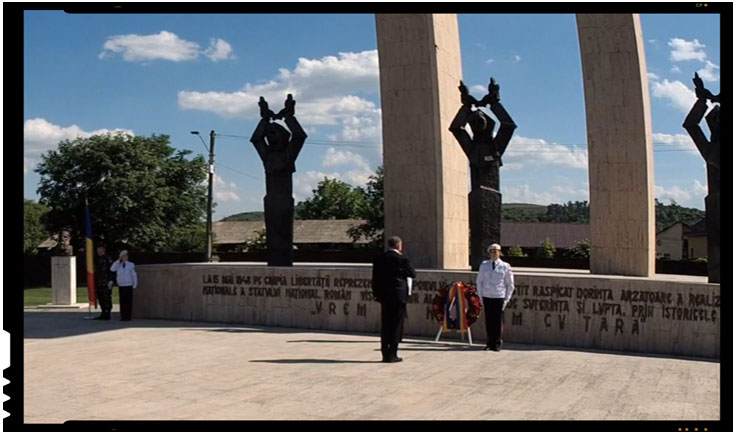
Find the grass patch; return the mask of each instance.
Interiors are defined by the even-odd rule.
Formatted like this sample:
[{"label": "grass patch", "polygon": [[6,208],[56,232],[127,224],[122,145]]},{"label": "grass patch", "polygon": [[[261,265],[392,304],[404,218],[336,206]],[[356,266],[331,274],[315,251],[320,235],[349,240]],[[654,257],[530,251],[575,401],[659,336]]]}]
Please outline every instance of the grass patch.
[{"label": "grass patch", "polygon": [[[52,288],[44,287],[39,288],[34,288],[24,289],[24,307],[41,305],[51,303],[52,301]],[[77,287],[77,303],[87,303],[88,301],[87,287]],[[119,304],[118,287],[113,287],[113,291],[112,295],[113,299],[113,304]]]}]

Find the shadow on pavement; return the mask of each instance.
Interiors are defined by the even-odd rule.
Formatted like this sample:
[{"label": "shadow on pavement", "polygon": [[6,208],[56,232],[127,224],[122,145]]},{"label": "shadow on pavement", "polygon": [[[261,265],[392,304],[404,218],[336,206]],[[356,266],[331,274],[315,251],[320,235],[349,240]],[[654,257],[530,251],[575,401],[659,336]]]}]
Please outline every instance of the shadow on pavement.
[{"label": "shadow on pavement", "polygon": [[321,359],[274,359],[272,360],[251,360],[248,362],[263,363],[289,364],[306,363],[371,363],[383,363],[380,361],[350,360]]},{"label": "shadow on pavement", "polygon": [[[240,333],[278,333],[283,334],[318,333],[327,337],[333,335],[340,338],[334,340],[328,339],[308,339],[286,341],[290,343],[324,343],[328,344],[343,343],[367,343],[376,344],[380,338],[378,333],[366,333],[330,330],[288,328],[189,321],[156,319],[138,319],[133,317],[132,321],[121,322],[119,314],[115,306],[111,320],[89,320],[85,318],[98,316],[100,311],[92,311],[90,315],[86,310],[78,311],[56,311],[24,309],[23,316],[23,339],[46,339],[73,336],[133,328],[180,328],[184,331],[191,332]],[[584,348],[549,346],[505,342],[502,352],[527,351],[560,351],[605,354],[636,357],[648,357],[720,363],[720,359],[716,359],[662,354],[654,354]],[[471,346],[462,341],[436,342],[431,338],[417,337],[409,338],[405,336],[400,346],[400,351],[481,351],[483,347],[482,342]],[[346,335],[365,336],[374,340],[356,340],[344,339]],[[331,361],[301,361],[292,363],[327,363]],[[287,361],[270,361],[274,363],[291,363]],[[374,363],[357,361],[354,363]],[[332,361],[338,364],[342,361]]]}]

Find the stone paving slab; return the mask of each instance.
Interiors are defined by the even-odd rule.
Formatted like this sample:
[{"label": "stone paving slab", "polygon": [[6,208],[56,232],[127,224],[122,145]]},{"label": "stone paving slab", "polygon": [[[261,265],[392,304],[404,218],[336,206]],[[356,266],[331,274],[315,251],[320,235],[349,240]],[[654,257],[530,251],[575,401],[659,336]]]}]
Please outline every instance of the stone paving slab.
[{"label": "stone paving slab", "polygon": [[69,420],[373,420],[454,419],[477,420],[719,420],[720,365],[717,361],[579,350],[507,343],[501,352],[484,352],[479,345],[469,346],[458,339],[451,342],[405,338],[398,351],[405,362],[394,364],[380,363],[379,336],[238,325],[140,319],[121,323],[116,312],[111,321],[86,321],[87,312],[26,310],[24,314],[24,423],[59,423]]}]

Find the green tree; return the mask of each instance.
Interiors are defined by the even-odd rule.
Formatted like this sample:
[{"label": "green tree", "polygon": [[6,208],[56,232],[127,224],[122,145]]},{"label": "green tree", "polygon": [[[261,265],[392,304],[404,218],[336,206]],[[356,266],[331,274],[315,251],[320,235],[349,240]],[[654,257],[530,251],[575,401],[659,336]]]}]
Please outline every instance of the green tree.
[{"label": "green tree", "polygon": [[525,257],[527,256],[523,251],[520,246],[513,246],[509,248],[507,255],[511,257]]},{"label": "green tree", "polygon": [[590,258],[590,240],[586,238],[576,242],[574,247],[568,250],[566,254],[567,257],[576,258]]},{"label": "green tree", "polygon": [[678,205],[673,199],[669,205],[664,204],[655,199],[656,228],[658,231],[662,230],[675,223],[682,222],[688,225],[692,225],[696,223],[700,220],[705,217],[705,212],[694,208],[688,208]]},{"label": "green tree", "polygon": [[265,227],[260,230],[256,232],[257,233],[245,242],[244,251],[250,252],[253,251],[261,251],[266,250],[266,229]]},{"label": "green tree", "polygon": [[49,237],[49,233],[44,227],[42,221],[43,216],[49,211],[48,207],[28,199],[24,199],[24,254],[32,254],[36,253],[37,246]]},{"label": "green tree", "polygon": [[379,166],[374,175],[370,176],[369,180],[365,189],[359,187],[358,190],[364,195],[364,200],[359,208],[359,212],[360,218],[366,220],[366,223],[350,228],[347,232],[354,242],[364,237],[370,240],[370,246],[375,247],[380,247],[383,245],[384,227],[384,178],[383,166]]},{"label": "green tree", "polygon": [[553,243],[550,239],[546,237],[541,243],[540,247],[536,248],[536,256],[546,258],[554,258],[556,250]]},{"label": "green tree", "polygon": [[295,210],[295,214],[298,219],[316,219],[320,220],[337,219],[355,219],[362,218],[360,211],[365,200],[364,194],[358,189],[354,189],[348,184],[340,180],[334,179],[328,179],[327,177],[318,183],[317,188],[313,190],[313,196],[305,200],[298,203]]},{"label": "green tree", "polygon": [[572,202],[570,201],[564,204],[552,204],[548,205],[546,213],[540,217],[540,221],[547,222],[572,223],[589,223],[589,205],[587,201],[580,201]]},{"label": "green tree", "polygon": [[169,136],[156,134],[148,137],[119,134],[105,134],[59,142],[58,149],[45,153],[36,170],[41,176],[39,184],[40,203],[51,207],[44,221],[46,229],[53,232],[64,226],[72,227],[73,244],[80,247],[85,229],[84,214],[86,197],[89,204],[94,237],[104,236],[106,245],[112,248],[126,247],[143,251],[156,251],[168,249],[182,237],[179,232],[188,228],[196,228],[206,215],[206,165],[203,156],[186,159],[190,151],[176,150],[169,145]]}]

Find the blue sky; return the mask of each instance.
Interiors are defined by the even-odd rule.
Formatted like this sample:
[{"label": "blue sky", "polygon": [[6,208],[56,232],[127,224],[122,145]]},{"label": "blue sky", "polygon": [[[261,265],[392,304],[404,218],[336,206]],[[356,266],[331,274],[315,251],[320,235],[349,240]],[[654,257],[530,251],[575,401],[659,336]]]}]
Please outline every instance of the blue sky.
[{"label": "blue sky", "polygon": [[[257,96],[264,95],[275,110],[281,109],[287,92],[295,94],[297,117],[310,136],[299,157],[294,178],[296,201],[305,199],[323,176],[335,177],[354,185],[362,185],[381,162],[381,117],[374,15],[271,15],[265,14],[71,15],[56,11],[25,11],[24,24],[24,197],[38,200],[36,190],[39,177],[33,170],[41,152],[55,148],[60,140],[115,130],[141,135],[168,134],[174,147],[205,154],[205,146],[189,132],[198,129],[206,140],[210,129],[221,135],[216,140],[215,220],[242,211],[261,210],[265,190],[262,165],[248,140],[258,120]],[[478,98],[484,95],[490,75],[501,85],[501,100],[518,126],[505,158],[501,181],[504,202],[552,203],[588,199],[585,110],[577,34],[574,14],[458,14],[464,81]],[[692,74],[697,70],[714,94],[720,91],[719,15],[641,15],[650,90],[654,147],[656,197],[666,202],[672,199],[683,205],[702,209],[707,183],[704,163],[680,125],[694,100]]]}]

